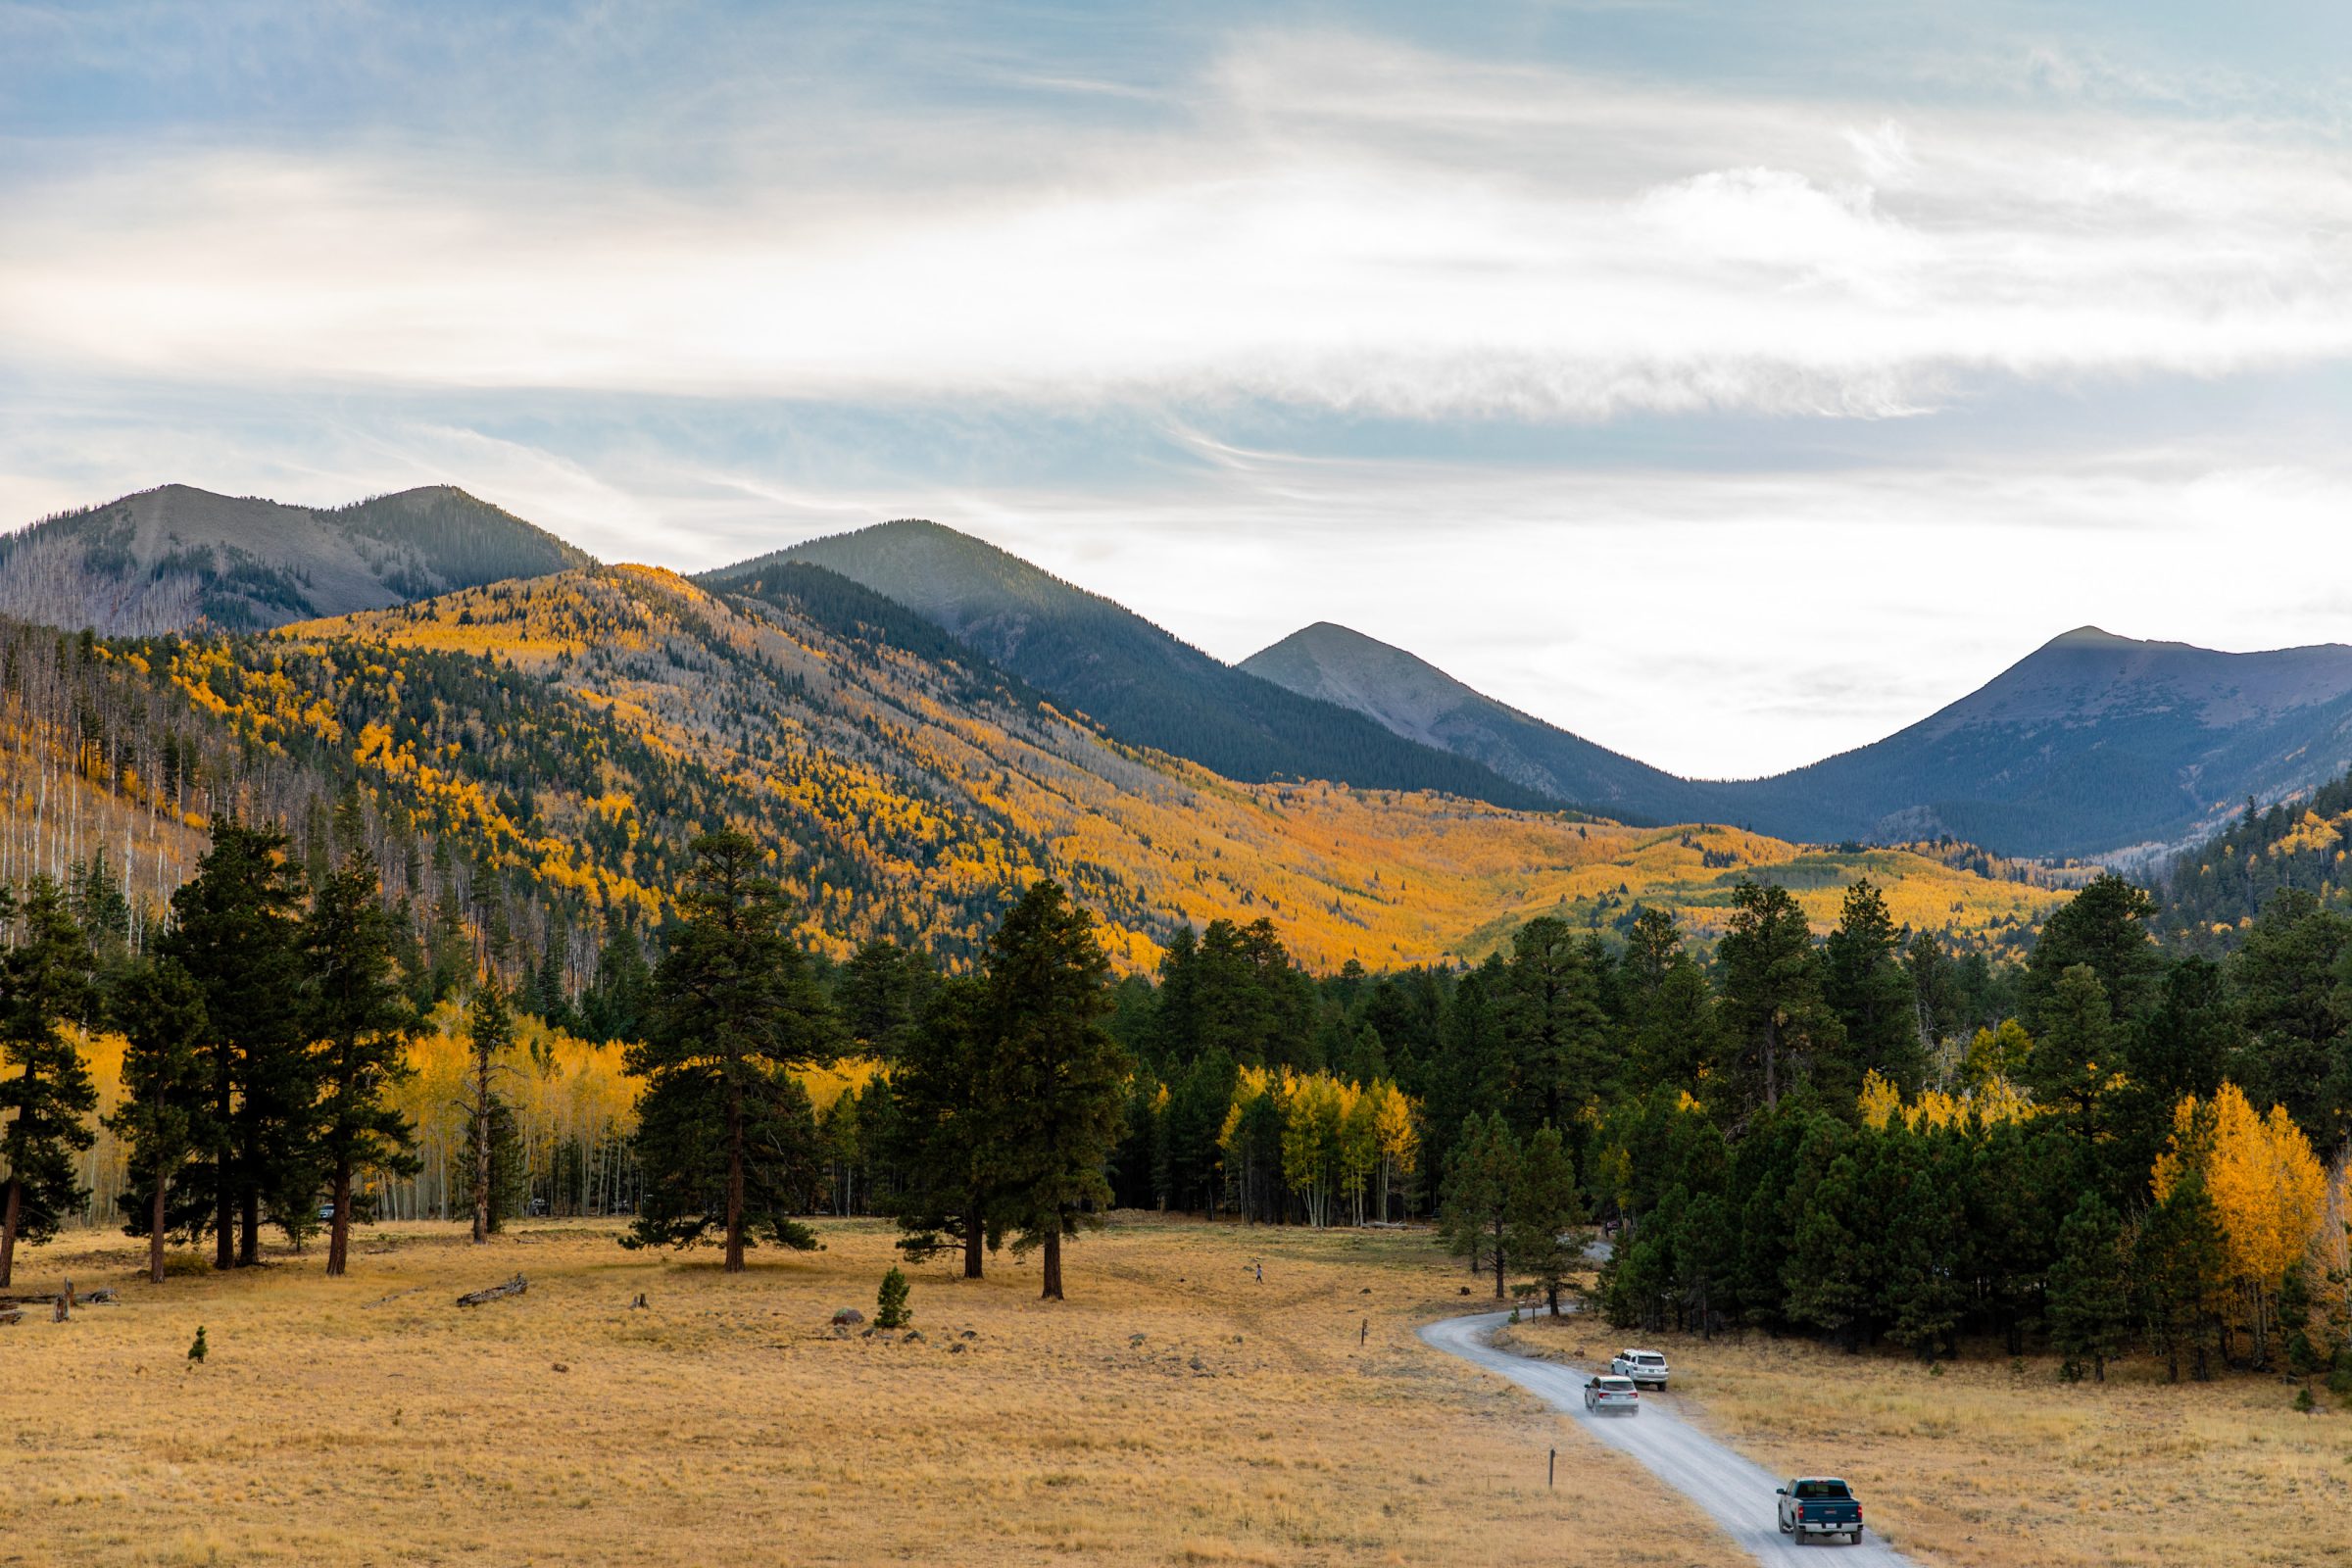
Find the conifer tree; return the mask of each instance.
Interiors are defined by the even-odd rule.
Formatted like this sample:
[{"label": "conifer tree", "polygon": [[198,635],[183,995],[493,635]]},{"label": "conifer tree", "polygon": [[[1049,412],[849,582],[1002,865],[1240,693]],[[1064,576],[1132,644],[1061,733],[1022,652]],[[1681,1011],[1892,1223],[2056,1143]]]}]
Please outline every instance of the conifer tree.
[{"label": "conifer tree", "polygon": [[471,1072],[468,1085],[467,1127],[473,1245],[485,1245],[494,1229],[495,1154],[503,1106],[492,1089],[493,1074],[501,1068],[499,1058],[513,1047],[514,1033],[512,1014],[495,973],[483,978],[468,1011]]},{"label": "conifer tree", "polygon": [[999,1080],[995,1077],[984,988],[978,976],[958,976],[943,981],[934,992],[917,1026],[906,1035],[898,1066],[890,1081],[894,1116],[887,1138],[890,1156],[902,1176],[891,1208],[904,1235],[898,1246],[911,1259],[919,1262],[953,1247],[961,1248],[963,1278],[984,1278],[985,1250],[998,1246],[1004,1231],[1004,1198],[1009,1179]]},{"label": "conifer tree", "polygon": [[60,1025],[85,1019],[93,1003],[90,947],[68,911],[65,893],[51,877],[35,875],[20,911],[23,928],[20,943],[0,959],[0,1164],[7,1172],[0,1184],[0,1288],[10,1284],[18,1239],[46,1240],[81,1196],[74,1156],[95,1141],[84,1119],[97,1105],[96,1089],[75,1046]]},{"label": "conifer tree", "polygon": [[1532,1276],[1544,1295],[1551,1316],[1560,1316],[1560,1294],[1582,1262],[1583,1237],[1575,1229],[1584,1219],[1584,1206],[1573,1164],[1558,1131],[1545,1125],[1529,1138],[1510,1196],[1509,1248],[1523,1274]]},{"label": "conifer tree", "polygon": [[1835,1049],[1841,1035],[1835,1013],[1823,1002],[1821,963],[1805,914],[1786,888],[1743,881],[1734,892],[1733,913],[1717,950],[1721,986],[1720,1012],[1730,1037],[1736,1041],[1744,1074],[1766,1110],[1774,1107],[1795,1079],[1795,1069],[1803,1060]]},{"label": "conifer tree", "polygon": [[893,1330],[906,1326],[910,1319],[908,1308],[909,1288],[903,1270],[895,1264],[885,1274],[878,1290],[875,1328]]},{"label": "conifer tree", "polygon": [[2192,1167],[2184,1171],[2143,1220],[2133,1250],[2133,1274],[2138,1284],[2140,1314],[2151,1344],[2165,1357],[2169,1381],[2180,1382],[2182,1351],[2193,1350],[2196,1375],[2201,1382],[2208,1375],[2204,1340],[2218,1298],[2225,1288],[2223,1236],[2201,1172]]},{"label": "conifer tree", "polygon": [[206,1080],[203,1046],[209,1035],[201,991],[174,959],[151,958],[135,962],[116,985],[112,1002],[113,1022],[125,1038],[122,1071],[124,1100],[107,1125],[129,1143],[132,1187],[147,1196],[144,1215],[134,1210],[125,1230],[135,1235],[143,1228],[149,1240],[149,1277],[153,1284],[165,1283],[165,1246],[178,1178],[208,1143]]},{"label": "conifer tree", "polygon": [[1592,957],[1565,920],[1547,915],[1529,920],[1514,937],[1503,1004],[1504,1029],[1513,1059],[1517,1126],[1563,1126],[1566,1109],[1598,1090],[1607,1042],[1607,1017],[1600,1004],[1599,978]]},{"label": "conifer tree", "polygon": [[1467,1123],[1448,1173],[1442,1219],[1452,1250],[1469,1255],[1474,1271],[1482,1251],[1492,1260],[1495,1299],[1504,1298],[1509,1255],[1509,1233],[1515,1189],[1524,1163],[1519,1145],[1498,1109]]},{"label": "conifer tree", "polygon": [[332,1210],[326,1274],[337,1277],[346,1272],[355,1171],[370,1167],[398,1176],[416,1168],[407,1149],[411,1134],[407,1120],[387,1102],[387,1093],[408,1074],[406,1047],[410,1015],[395,979],[389,916],[382,906],[380,878],[371,857],[358,850],[322,881],[299,934],[319,1097],[314,1111],[321,1164],[327,1177]]},{"label": "conifer tree", "polygon": [[1926,1065],[1916,993],[1901,960],[1902,941],[1880,891],[1867,880],[1857,880],[1846,892],[1839,922],[1822,944],[1824,1002],[1838,1016],[1843,1037],[1836,1073],[1816,1076],[1826,1099],[1857,1093],[1867,1073],[1877,1072],[1907,1095],[1919,1091]]},{"label": "conifer tree", "polygon": [[982,1023],[1002,1112],[1000,1130],[1007,1172],[1004,1200],[1017,1246],[1042,1250],[1042,1298],[1063,1299],[1061,1243],[1085,1226],[1098,1225],[1111,1196],[1103,1168],[1119,1137],[1125,1082],[1134,1065],[1104,1025],[1110,1009],[1109,965],[1089,911],[1069,902],[1057,882],[1043,878],[1024,893],[991,940],[984,969]]},{"label": "conifer tree", "polygon": [[740,1273],[755,1230],[792,1247],[810,1243],[807,1231],[790,1218],[816,1167],[813,1111],[791,1070],[822,1060],[833,1052],[837,1026],[787,929],[784,892],[762,869],[765,857],[750,834],[727,831],[703,836],[694,843],[695,861],[680,902],[686,919],[655,974],[646,1038],[627,1051],[629,1069],[648,1080],[643,1119],[657,1136],[639,1142],[649,1185],[632,1240],[687,1247],[702,1239],[715,1220],[721,1232],[725,1272]]},{"label": "conifer tree", "polygon": [[2121,1354],[2132,1323],[2132,1288],[2120,1218],[2096,1190],[2085,1193],[2060,1228],[2057,1258],[2050,1269],[2047,1294],[2051,1345],[2075,1367],[2087,1357],[2094,1381],[2104,1382],[2106,1361]]},{"label": "conifer tree", "polygon": [[274,1200],[283,1219],[299,1227],[316,1189],[308,1112],[317,1096],[303,1035],[303,990],[296,946],[299,881],[286,857],[288,837],[276,828],[248,826],[232,815],[220,815],[212,822],[212,844],[193,877],[172,895],[174,923],[162,951],[178,961],[203,993],[208,1036],[202,1051],[211,1080],[204,1123],[211,1137],[213,1215],[217,1267],[248,1266],[258,1261],[258,1234],[263,1203]]}]

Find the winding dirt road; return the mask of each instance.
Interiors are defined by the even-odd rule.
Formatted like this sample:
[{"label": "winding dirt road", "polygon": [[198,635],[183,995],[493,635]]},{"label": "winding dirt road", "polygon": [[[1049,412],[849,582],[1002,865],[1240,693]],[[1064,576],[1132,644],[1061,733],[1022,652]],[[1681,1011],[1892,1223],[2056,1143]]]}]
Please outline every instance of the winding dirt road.
[{"label": "winding dirt road", "polygon": [[[1505,1312],[1443,1320],[1420,1329],[1420,1338],[1433,1347],[1505,1378],[1537,1395],[1599,1441],[1636,1458],[1668,1486],[1695,1503],[1759,1563],[1774,1565],[1837,1562],[1850,1568],[1917,1568],[1915,1563],[1867,1534],[1857,1547],[1802,1543],[1778,1532],[1776,1488],[1785,1482],[1648,1399],[1638,1415],[1595,1415],[1585,1410],[1581,1395],[1588,1373],[1564,1364],[1528,1358],[1494,1348],[1488,1340],[1493,1329],[1508,1320]],[[1639,1508],[1612,1510],[1630,1521],[1638,1520]]]}]

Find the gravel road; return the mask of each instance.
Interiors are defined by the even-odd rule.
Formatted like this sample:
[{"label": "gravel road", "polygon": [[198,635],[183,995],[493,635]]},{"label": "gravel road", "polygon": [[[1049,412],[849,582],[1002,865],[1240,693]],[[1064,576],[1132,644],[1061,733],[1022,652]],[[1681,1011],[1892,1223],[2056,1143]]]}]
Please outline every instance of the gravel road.
[{"label": "gravel road", "polygon": [[[1646,1397],[1638,1415],[1597,1415],[1586,1412],[1581,1395],[1588,1372],[1561,1363],[1532,1359],[1495,1348],[1488,1342],[1492,1330],[1508,1320],[1505,1312],[1440,1320],[1419,1331],[1426,1344],[1519,1384],[1582,1426],[1596,1440],[1635,1457],[1664,1483],[1697,1505],[1757,1562],[1772,1565],[1837,1562],[1850,1568],[1917,1568],[1913,1562],[1867,1534],[1858,1546],[1798,1542],[1777,1530],[1776,1490],[1787,1478],[1774,1476]],[[1639,1520],[1639,1503],[1609,1510],[1630,1521]],[[1606,1512],[1595,1518],[1595,1528],[1610,1528]],[[1638,1532],[1636,1521],[1621,1527]]]}]

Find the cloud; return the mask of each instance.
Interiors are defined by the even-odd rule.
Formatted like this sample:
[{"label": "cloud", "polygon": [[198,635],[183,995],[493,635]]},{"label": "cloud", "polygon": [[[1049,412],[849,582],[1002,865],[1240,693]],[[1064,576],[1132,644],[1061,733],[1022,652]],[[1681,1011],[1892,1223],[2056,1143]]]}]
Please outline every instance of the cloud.
[{"label": "cloud", "polygon": [[[1646,410],[1876,416],[1916,412],[1975,377],[2206,376],[2342,357],[2352,345],[2351,158],[2328,140],[2109,111],[1882,114],[1882,106],[1700,95],[1544,67],[1478,64],[1333,34],[1262,34],[1237,41],[1191,90],[1191,115],[1056,150],[1031,126],[999,127],[1005,163],[980,173],[990,131],[875,184],[867,168],[832,183],[795,166],[771,185],[754,170],[684,186],[615,173],[449,163],[398,148],[165,148],[15,184],[0,248],[0,333],[28,364],[179,379],[335,386],[514,387],[800,398],[1004,399],[1039,407],[1251,399],[1411,418],[1594,419]],[[853,145],[897,135],[880,116],[833,127]]]}]

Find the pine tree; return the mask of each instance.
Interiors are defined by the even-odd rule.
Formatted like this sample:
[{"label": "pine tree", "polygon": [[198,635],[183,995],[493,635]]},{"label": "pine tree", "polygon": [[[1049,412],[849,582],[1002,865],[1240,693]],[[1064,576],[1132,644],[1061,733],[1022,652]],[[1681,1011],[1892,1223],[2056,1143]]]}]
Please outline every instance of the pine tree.
[{"label": "pine tree", "polygon": [[1803,1060],[1835,1051],[1842,1035],[1835,1014],[1822,1000],[1822,965],[1804,911],[1785,888],[1744,881],[1734,891],[1733,913],[1716,951],[1722,989],[1719,1013],[1740,1054],[1740,1065],[1765,1109],[1771,1109],[1793,1083]]},{"label": "pine tree", "polygon": [[2139,1309],[2149,1340],[2165,1356],[2169,1381],[2180,1382],[2182,1350],[2193,1350],[2199,1381],[2206,1377],[2204,1337],[2225,1285],[2224,1239],[2201,1172],[2188,1168],[2143,1220],[2132,1252],[2132,1272],[2138,1286]]},{"label": "pine tree", "polygon": [[1003,1198],[1008,1178],[1002,1126],[1003,1116],[985,1018],[985,990],[979,977],[959,976],[943,981],[932,995],[916,1027],[906,1036],[899,1062],[890,1080],[894,1115],[885,1146],[902,1182],[889,1206],[904,1235],[897,1246],[910,1260],[922,1261],[952,1247],[961,1248],[963,1278],[984,1278],[984,1250],[998,1246],[1004,1230]]},{"label": "pine tree", "polygon": [[2122,1353],[2132,1320],[2132,1284],[2120,1217],[2096,1191],[2086,1192],[2060,1228],[2057,1257],[2049,1272],[2047,1295],[2051,1345],[2074,1366],[2088,1357],[2094,1380],[2103,1383],[2106,1361]]},{"label": "pine tree", "polygon": [[[648,1080],[647,1102],[659,1138],[640,1143],[649,1187],[632,1237],[639,1244],[694,1245],[718,1220],[726,1273],[743,1271],[746,1248],[757,1230],[794,1247],[808,1239],[790,1214],[809,1197],[804,1184],[816,1165],[813,1112],[791,1072],[831,1055],[838,1028],[788,930],[783,890],[761,870],[764,856],[750,835],[731,831],[701,836],[681,905],[686,919],[655,974],[647,1037],[627,1052],[629,1069]],[[706,1136],[690,1127],[693,1114],[716,1118]]]},{"label": "pine tree", "polygon": [[1823,943],[1823,997],[1841,1026],[1842,1046],[1834,1074],[1817,1068],[1817,1081],[1826,1099],[1835,1101],[1857,1093],[1867,1073],[1875,1071],[1908,1095],[1920,1090],[1926,1066],[1916,996],[1911,977],[1901,962],[1902,941],[1880,891],[1866,879],[1848,887],[1838,924]]},{"label": "pine tree", "polygon": [[1563,1126],[1567,1110],[1597,1091],[1607,1042],[1607,1017],[1600,1004],[1598,976],[1591,956],[1564,919],[1547,915],[1529,920],[1516,934],[1506,971],[1503,1023],[1514,1065],[1516,1126]]},{"label": "pine tree", "polygon": [[1482,1251],[1491,1259],[1496,1299],[1504,1298],[1509,1257],[1509,1233],[1515,1188],[1524,1162],[1518,1144],[1499,1109],[1468,1123],[1450,1165],[1441,1217],[1452,1251],[1468,1254],[1475,1270]]},{"label": "pine tree", "polygon": [[10,1284],[18,1239],[46,1240],[81,1196],[74,1156],[95,1141],[84,1119],[97,1106],[97,1091],[75,1047],[60,1024],[85,1019],[93,1004],[90,947],[69,913],[63,890],[46,875],[34,876],[21,910],[22,940],[0,959],[0,1164],[8,1171],[0,1190],[0,1288]]},{"label": "pine tree", "polygon": [[504,1105],[492,1089],[493,1074],[503,1069],[500,1059],[514,1046],[513,1016],[495,973],[483,978],[468,1011],[470,1072],[467,1106],[467,1148],[472,1214],[471,1244],[484,1246],[495,1229],[494,1196],[497,1192],[495,1156]]},{"label": "pine tree", "polygon": [[1526,1144],[1519,1174],[1510,1192],[1509,1250],[1524,1274],[1532,1276],[1544,1295],[1551,1316],[1560,1316],[1560,1294],[1583,1261],[1583,1236],[1574,1229],[1584,1219],[1584,1205],[1572,1162],[1557,1129],[1546,1126],[1538,1130]]},{"label": "pine tree", "polygon": [[984,972],[982,1021],[1003,1114],[1000,1127],[1006,1169],[1004,1207],[1018,1247],[1043,1250],[1042,1298],[1062,1299],[1061,1243],[1087,1225],[1098,1225],[1111,1196],[1103,1170],[1119,1135],[1125,1081],[1134,1065],[1104,1026],[1111,1004],[1108,964],[1088,910],[1069,902],[1058,883],[1044,878],[1027,889],[991,940]]},{"label": "pine tree", "polygon": [[303,989],[295,943],[299,887],[283,832],[222,815],[212,822],[212,844],[192,879],[172,894],[173,929],[162,945],[203,992],[208,1033],[203,1052],[210,1078],[205,1125],[211,1136],[213,1215],[218,1268],[257,1263],[260,1217],[265,1200],[278,1203],[281,1219],[300,1227],[318,1186],[307,1111],[318,1097],[302,1028]]},{"label": "pine tree", "polygon": [[901,1267],[894,1265],[885,1274],[878,1290],[875,1328],[895,1330],[906,1326],[910,1319],[908,1308],[909,1287]]},{"label": "pine tree", "polygon": [[410,1015],[394,977],[390,921],[382,906],[380,880],[373,860],[365,852],[355,852],[320,884],[299,936],[319,1095],[315,1110],[321,1163],[327,1176],[332,1209],[326,1274],[337,1277],[346,1272],[355,1172],[368,1167],[402,1176],[417,1168],[407,1149],[411,1134],[407,1121],[386,1100],[387,1093],[409,1073],[406,1046]]},{"label": "pine tree", "polygon": [[125,1038],[122,1071],[124,1100],[107,1125],[129,1144],[132,1186],[147,1195],[144,1216],[135,1211],[124,1229],[135,1236],[143,1228],[149,1240],[149,1277],[158,1286],[165,1282],[165,1244],[172,1225],[172,1200],[181,1174],[210,1141],[203,1045],[209,1034],[201,990],[173,959],[152,958],[136,962],[117,983],[112,1000],[113,1022]]}]

